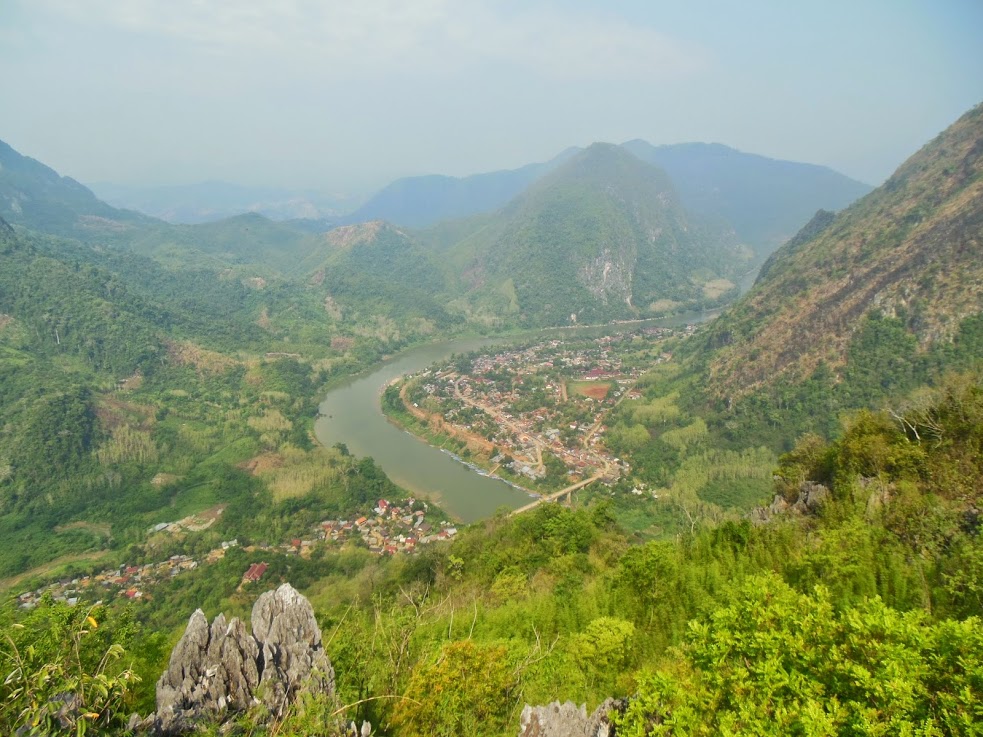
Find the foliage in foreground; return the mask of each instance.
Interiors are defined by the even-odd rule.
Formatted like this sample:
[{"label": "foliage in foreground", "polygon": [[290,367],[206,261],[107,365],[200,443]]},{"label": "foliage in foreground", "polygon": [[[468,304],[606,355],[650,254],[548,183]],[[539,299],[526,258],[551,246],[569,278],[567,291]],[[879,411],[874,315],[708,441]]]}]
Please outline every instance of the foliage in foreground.
[{"label": "foliage in foreground", "polygon": [[[983,556],[978,515],[983,464],[983,384],[964,376],[933,392],[917,394],[890,414],[860,413],[832,444],[809,436],[779,462],[777,491],[791,498],[803,481],[826,483],[832,494],[817,515],[782,517],[760,525],[737,519],[693,529],[692,533],[632,546],[604,502],[573,510],[550,504],[518,517],[500,516],[463,530],[451,545],[412,557],[379,558],[360,550],[345,550],[305,563],[306,591],[315,608],[337,676],[339,704],[351,704],[344,718],[372,721],[380,735],[514,734],[522,704],[570,699],[594,707],[607,696],[637,695],[622,727],[630,734],[861,734],[978,735],[983,699],[983,587]],[[282,736],[307,734],[339,706],[307,704],[274,731]],[[33,615],[3,630],[17,637],[40,637],[47,625]],[[181,587],[201,591],[223,568],[219,565],[190,573]],[[249,605],[247,594],[209,600],[208,608],[240,612]],[[296,564],[272,569],[268,586],[301,572]],[[145,632],[119,641],[140,654],[149,640]],[[126,695],[144,703],[155,673]],[[245,734],[265,734],[251,714],[240,723]],[[37,665],[58,661],[60,646],[48,645]],[[8,710],[0,727],[12,732],[20,725]]]},{"label": "foliage in foreground", "polygon": [[978,618],[932,622],[924,611],[898,612],[876,597],[842,610],[835,610],[828,591],[819,586],[810,594],[800,594],[772,575],[749,579],[729,604],[717,609],[706,619],[691,622],[683,645],[674,651],[668,665],[641,678],[639,690],[619,724],[625,737],[649,735],[887,735],[979,735],[983,711],[983,625]]}]

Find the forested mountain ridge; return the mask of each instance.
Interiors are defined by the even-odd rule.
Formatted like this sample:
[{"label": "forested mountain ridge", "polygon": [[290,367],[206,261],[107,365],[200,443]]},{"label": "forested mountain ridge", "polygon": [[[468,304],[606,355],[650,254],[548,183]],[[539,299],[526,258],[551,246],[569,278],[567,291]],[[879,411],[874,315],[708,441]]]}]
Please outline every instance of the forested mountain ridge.
[{"label": "forested mountain ridge", "polygon": [[149,223],[152,219],[135,212],[114,208],[100,200],[86,187],[70,177],[63,177],[49,167],[34,159],[20,154],[4,142],[0,140],[0,216],[13,224],[71,237],[84,237],[93,233],[125,230],[135,223]]},{"label": "forested mountain ridge", "polygon": [[823,166],[775,159],[739,151],[721,144],[689,143],[655,146],[639,139],[621,145],[639,159],[660,167],[669,174],[679,194],[682,204],[691,212],[728,223],[743,242],[751,244],[759,256],[766,256],[801,228],[817,209],[839,210],[871,191],[871,187]]},{"label": "forested mountain ridge", "polygon": [[739,247],[731,230],[690,217],[679,204],[671,182],[665,173],[610,144],[593,144],[538,181],[494,216],[481,220],[479,229],[449,249],[448,256],[460,270],[473,303],[530,325],[561,325],[649,315],[689,306],[715,304],[732,293],[734,279],[750,259],[750,251]]},{"label": "forested mountain ridge", "polygon": [[[684,207],[690,212],[720,221],[734,228],[740,239],[765,256],[796,232],[818,208],[840,210],[872,188],[825,167],[745,153],[720,144],[686,143],[656,146],[637,138],[620,146],[643,161],[667,171]],[[498,171],[458,178],[436,175],[401,178],[387,185],[362,206],[343,218],[347,223],[382,219],[413,228],[429,227],[442,220],[493,212],[584,149],[573,147],[544,163],[529,164],[514,170]]]},{"label": "forested mountain ridge", "polygon": [[376,220],[386,220],[402,226],[425,227],[442,220],[461,218],[480,213],[497,210],[519,194],[537,179],[550,171],[574,154],[577,149],[568,149],[547,162],[529,164],[514,170],[504,170],[459,177],[436,175],[417,176],[398,179],[386,186],[353,212],[343,218],[348,224]]},{"label": "forested mountain ridge", "polygon": [[398,323],[403,334],[428,335],[462,322],[461,317],[448,310],[447,305],[454,295],[452,277],[442,267],[432,249],[412,235],[386,222],[372,222],[338,227],[319,237],[328,248],[319,249],[297,267],[307,275],[307,288],[313,290],[324,302],[326,309],[347,325],[367,325],[379,320]]},{"label": "forested mountain ridge", "polygon": [[174,225],[137,212],[115,208],[97,198],[93,192],[72,178],[61,176],[51,168],[18,152],[0,140],[0,215],[11,224],[39,232],[89,243],[125,248],[182,267],[190,264],[213,268],[246,265],[265,277],[289,271],[294,261],[307,255],[318,246],[317,238],[301,229],[274,222],[254,213],[196,225]]},{"label": "forested mountain ridge", "polygon": [[711,347],[711,383],[715,392],[735,397],[782,378],[807,379],[821,364],[836,371],[845,364],[848,347],[866,314],[874,312],[900,321],[922,346],[953,338],[962,320],[983,312],[983,106],[978,105],[904,163],[886,183],[833,218],[821,214],[802,234],[772,256],[751,292],[712,328],[707,339]]}]

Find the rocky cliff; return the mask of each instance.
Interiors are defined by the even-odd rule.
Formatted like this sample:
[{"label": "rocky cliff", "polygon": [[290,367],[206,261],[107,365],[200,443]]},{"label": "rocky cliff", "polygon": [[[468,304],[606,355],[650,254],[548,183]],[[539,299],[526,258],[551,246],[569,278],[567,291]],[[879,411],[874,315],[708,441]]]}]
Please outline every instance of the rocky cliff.
[{"label": "rocky cliff", "polygon": [[189,732],[201,721],[220,719],[230,713],[245,711],[255,704],[264,704],[273,719],[279,718],[303,688],[315,694],[334,694],[334,672],[322,644],[321,634],[309,601],[287,583],[275,590],[262,594],[252,608],[251,633],[237,617],[228,622],[222,613],[209,625],[202,611],[198,610],[192,615],[184,635],[172,652],[168,667],[157,683],[157,711],[143,723],[157,735],[175,735]]}]

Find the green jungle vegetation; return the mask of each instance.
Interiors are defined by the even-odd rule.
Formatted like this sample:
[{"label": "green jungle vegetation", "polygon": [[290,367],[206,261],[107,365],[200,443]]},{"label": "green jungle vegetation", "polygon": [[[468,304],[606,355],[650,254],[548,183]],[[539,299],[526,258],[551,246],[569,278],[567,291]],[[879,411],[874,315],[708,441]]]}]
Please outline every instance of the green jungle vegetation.
[{"label": "green jungle vegetation", "polygon": [[[979,536],[980,480],[983,476],[983,384],[979,375],[959,375],[923,396],[918,408],[899,421],[887,413],[860,412],[833,443],[807,436],[779,462],[775,491],[794,499],[803,480],[826,484],[832,493],[814,514],[780,516],[765,525],[742,521],[697,524],[691,533],[633,546],[604,500],[571,510],[553,504],[516,518],[500,516],[466,529],[452,544],[412,557],[380,558],[354,548],[280,566],[271,580],[299,581],[315,607],[338,678],[337,704],[302,702],[283,724],[261,729],[249,714],[240,723],[244,734],[309,734],[330,728],[340,707],[346,718],[370,718],[381,734],[514,734],[521,705],[568,698],[592,707],[611,694],[634,696],[618,727],[626,734],[978,734],[983,700],[983,551]],[[51,696],[66,689],[81,692],[80,679],[102,678],[105,689],[87,689],[91,727],[110,734],[132,709],[149,708],[155,670],[180,630],[180,615],[147,604],[88,609],[47,602],[24,617],[4,609],[2,654],[7,671],[2,724],[53,724]],[[191,571],[188,608],[204,603],[207,614],[245,612],[250,596],[235,591],[242,560]],[[81,643],[75,650],[57,644],[73,637]]]},{"label": "green jungle vegetation", "polygon": [[719,305],[737,296],[733,281],[751,267],[751,250],[739,245],[730,230],[685,213],[667,175],[613,145],[595,144],[573,156],[539,180],[495,216],[474,218],[475,229],[448,249],[447,260],[463,277],[473,312],[510,317],[525,326],[570,324],[571,320],[585,324]]},{"label": "green jungle vegetation", "polygon": [[403,343],[389,335],[333,335],[325,326],[324,309],[308,295],[275,286],[259,291],[241,279],[196,268],[174,271],[138,254],[29,233],[17,235],[5,227],[0,241],[0,534],[7,543],[0,552],[0,581],[33,570],[51,577],[80,555],[91,568],[134,559],[132,545],[143,545],[148,527],[220,507],[225,511],[213,535],[266,537],[304,530],[330,513],[353,510],[379,494],[358,491],[345,474],[354,461],[334,450],[316,447],[311,437],[319,395],[332,380],[360,370]]},{"label": "green jungle vegetation", "polygon": [[[622,403],[611,417],[608,440],[657,499],[587,493],[571,508],[548,504],[517,518],[501,513],[413,556],[377,557],[357,542],[300,559],[263,545],[302,535],[321,519],[366,510],[379,498],[402,495],[370,459],[353,458],[344,447],[320,448],[310,439],[317,398],[328,384],[413,341],[475,325],[515,326],[537,286],[557,302],[535,301],[531,319],[552,321],[562,293],[524,273],[499,285],[481,281],[512,254],[505,247],[465,277],[496,306],[462,296],[445,276],[471,245],[415,259],[416,237],[379,228],[278,240],[259,223],[252,248],[250,218],[233,223],[234,237],[190,228],[185,239],[135,216],[90,211],[78,184],[29,170],[48,185],[75,192],[34,212],[45,234],[0,225],[0,574],[9,595],[0,606],[0,731],[11,734],[123,734],[130,714],[153,709],[153,685],[192,610],[243,616],[261,591],[287,580],[311,598],[337,675],[336,699],[302,698],[282,722],[270,724],[257,712],[201,728],[202,734],[282,735],[338,734],[340,719],[370,719],[380,735],[515,735],[522,705],[569,699],[593,707],[609,696],[632,697],[617,721],[620,735],[979,735],[983,717],[983,553],[979,531],[983,465],[983,325],[971,280],[979,263],[979,107],[906,164],[885,186],[833,219],[822,216],[773,259],[749,297],[701,334],[666,346],[674,359],[641,377],[642,399]],[[67,605],[47,597],[31,610],[19,609],[14,595],[49,580],[212,549],[234,535],[241,542],[219,559],[161,583],[143,600]],[[543,184],[550,206],[518,224],[548,245],[550,215],[585,206],[581,232],[629,235],[630,222],[611,218],[612,203],[588,204],[577,186]],[[427,301],[376,288],[388,265],[406,270]],[[213,515],[214,523],[199,531],[149,533],[151,526],[191,515]],[[270,566],[261,584],[242,584],[244,567],[261,560]],[[741,514],[774,497],[793,511]],[[482,239],[517,234],[493,217]],[[719,276],[708,253],[696,278]],[[147,236],[139,252],[121,246],[137,232]],[[944,245],[947,270],[929,255]],[[849,279],[850,263],[872,278]]]}]

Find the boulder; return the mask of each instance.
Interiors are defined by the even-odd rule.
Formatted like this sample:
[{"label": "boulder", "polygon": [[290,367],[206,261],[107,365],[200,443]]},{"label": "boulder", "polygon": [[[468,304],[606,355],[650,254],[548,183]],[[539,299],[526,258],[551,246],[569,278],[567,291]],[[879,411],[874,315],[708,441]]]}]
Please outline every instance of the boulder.
[{"label": "boulder", "polygon": [[309,601],[287,583],[275,591],[265,592],[255,603],[251,616],[253,636],[261,648],[260,662],[262,667],[260,682],[264,703],[275,716],[280,716],[287,704],[291,702],[301,688],[329,694],[334,692],[334,671],[323,648],[321,633]]},{"label": "boulder", "polygon": [[201,720],[221,718],[228,712],[241,712],[262,701],[274,718],[279,718],[301,690],[330,695],[334,693],[334,673],[323,647],[321,636],[310,602],[287,583],[260,596],[252,610],[251,633],[237,617],[228,622],[222,613],[210,625],[200,609],[192,615],[184,634],[171,654],[168,667],[156,684],[157,710],[146,722],[159,735],[174,735],[190,732]]},{"label": "boulder", "polygon": [[520,728],[519,737],[616,737],[615,726],[610,722],[609,715],[612,711],[624,711],[628,700],[608,698],[589,717],[585,705],[577,706],[572,702],[552,702],[545,706],[525,706],[520,717]]}]

